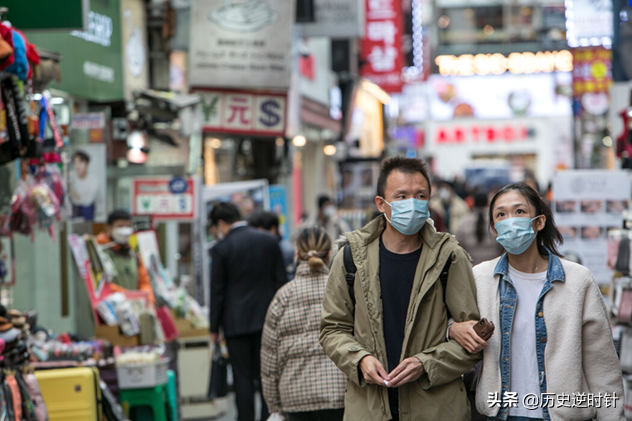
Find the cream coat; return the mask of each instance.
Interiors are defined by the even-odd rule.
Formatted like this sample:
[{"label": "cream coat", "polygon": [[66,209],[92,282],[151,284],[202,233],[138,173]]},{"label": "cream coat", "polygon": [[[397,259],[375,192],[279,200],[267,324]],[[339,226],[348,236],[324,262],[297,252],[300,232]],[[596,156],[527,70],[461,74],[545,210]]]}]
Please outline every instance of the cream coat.
[{"label": "cream coat", "polygon": [[[548,393],[572,396],[579,393],[608,394],[620,397],[615,408],[581,408],[553,407],[549,409],[552,421],[580,421],[595,418],[599,421],[625,421],[623,406],[624,396],[622,375],[614,345],[606,308],[600,291],[589,270],[582,266],[562,259],[566,282],[554,282],[553,287],[544,297],[543,310],[547,333],[547,343],[545,351],[545,371]],[[501,332],[496,332],[488,342],[489,346],[484,350],[483,367],[476,394],[477,409],[481,414],[492,417],[498,413],[498,407],[490,408],[487,401],[489,394],[501,391],[501,375],[499,362],[501,347]],[[499,258],[476,266],[473,270],[476,281],[480,316],[490,319],[497,327],[501,326],[499,312],[499,276],[494,276],[494,271]]]}]

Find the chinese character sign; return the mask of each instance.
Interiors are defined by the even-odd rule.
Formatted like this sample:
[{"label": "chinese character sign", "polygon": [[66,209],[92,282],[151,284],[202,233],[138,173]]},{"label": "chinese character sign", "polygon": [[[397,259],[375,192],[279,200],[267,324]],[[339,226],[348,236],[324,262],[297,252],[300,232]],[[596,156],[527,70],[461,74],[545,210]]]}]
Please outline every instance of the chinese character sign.
[{"label": "chinese character sign", "polygon": [[397,93],[402,91],[401,71],[404,66],[404,58],[402,50],[403,20],[400,0],[366,0],[365,37],[362,41],[361,52],[364,63],[360,74],[375,83],[388,92]]},{"label": "chinese character sign", "polygon": [[203,124],[205,132],[237,134],[246,134],[271,137],[284,135],[286,118],[286,94],[263,94],[244,91],[224,91],[208,90],[197,92],[201,95],[204,120]]},{"label": "chinese character sign", "polygon": [[575,97],[580,97],[584,94],[589,93],[608,93],[612,82],[612,52],[602,47],[591,47],[587,48],[578,48],[573,50],[573,91]]},{"label": "chinese character sign", "polygon": [[150,215],[156,220],[174,220],[187,221],[194,220],[196,216],[196,187],[193,178],[168,177],[142,178],[133,179],[132,197],[133,215]]}]

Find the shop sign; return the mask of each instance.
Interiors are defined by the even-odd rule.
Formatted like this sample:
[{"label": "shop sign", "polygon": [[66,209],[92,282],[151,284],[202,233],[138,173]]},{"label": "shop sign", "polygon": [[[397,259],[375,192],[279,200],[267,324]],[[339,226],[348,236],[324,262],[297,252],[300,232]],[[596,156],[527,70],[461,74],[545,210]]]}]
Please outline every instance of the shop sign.
[{"label": "shop sign", "polygon": [[612,46],[612,38],[614,33],[613,26],[613,2],[609,0],[566,0],[564,3],[566,7],[566,36],[569,46],[574,48],[588,46],[603,46],[609,48]]},{"label": "shop sign", "polygon": [[[61,82],[52,82],[48,86],[91,101],[102,102],[120,101],[124,99],[124,83],[120,0],[92,0],[90,3],[89,24],[84,31],[49,32],[45,33],[24,31],[30,42],[43,49],[59,53],[63,58],[60,64],[62,78]],[[46,6],[42,6],[42,10],[49,10],[56,9],[66,12],[70,7],[57,7],[50,6],[48,1]],[[48,13],[46,19],[53,19]]]},{"label": "shop sign", "polygon": [[304,51],[299,58],[299,89],[301,95],[324,105],[329,106],[329,96],[331,84],[331,40],[327,38],[321,38],[307,39],[302,40]]},{"label": "shop sign", "polygon": [[288,211],[287,192],[285,185],[273,185],[269,186],[270,206],[271,211],[275,213],[279,216],[279,227],[280,233],[285,240],[289,240],[289,228],[288,219],[289,215]]},{"label": "shop sign", "polygon": [[[89,20],[88,15],[90,8],[90,0],[64,0],[62,4],[48,0],[3,0],[1,5],[10,11],[5,16],[15,27],[25,31],[28,30],[64,30],[83,29],[88,27]],[[93,3],[97,0],[92,0]]]},{"label": "shop sign", "polygon": [[[567,72],[543,74],[517,75],[510,74],[467,77],[432,75],[427,83],[414,89],[409,84],[405,89],[404,101],[400,102],[400,109],[404,113],[409,113],[414,109],[414,104],[428,99],[427,108],[433,120],[451,120],[457,118],[474,117],[480,119],[504,119],[527,116],[532,117],[547,117],[568,116],[572,114],[572,74]],[[423,121],[423,114],[417,119]]]},{"label": "shop sign", "polygon": [[523,142],[535,138],[536,132],[525,124],[515,124],[509,122],[502,124],[481,124],[440,126],[436,131],[434,135],[434,143],[440,145],[451,144],[455,145],[468,143],[473,144],[481,144],[506,143]]},{"label": "shop sign", "polygon": [[361,58],[366,63],[360,70],[360,74],[390,93],[398,93],[402,91],[403,84],[402,77],[402,69],[404,65],[404,58],[402,49],[403,19],[400,0],[365,0],[366,13],[365,20],[365,36],[361,42]]},{"label": "shop sign", "polygon": [[[132,193],[133,215],[150,215],[156,220],[194,220],[196,215],[196,190],[193,178],[175,178],[178,188],[174,188],[174,178],[164,177],[158,177],[156,178],[137,178],[133,180]],[[186,188],[182,187],[182,182],[186,183]]]},{"label": "shop sign", "polygon": [[553,180],[553,197],[555,201],[551,206],[564,241],[559,250],[566,256],[574,255],[580,263],[589,269],[599,284],[609,284],[613,273],[608,267],[608,253],[609,247],[607,237],[608,229],[623,227],[623,212],[630,209],[630,198],[631,180],[628,173],[623,171],[585,170],[559,171]]},{"label": "shop sign", "polygon": [[96,130],[105,128],[105,113],[100,112],[98,113],[78,113],[74,115],[72,123],[72,128],[76,130]]},{"label": "shop sign", "polygon": [[149,73],[146,28],[147,24],[146,7],[144,0],[121,0],[121,5],[122,23],[121,27],[122,33],[123,61],[123,66],[125,86],[125,99],[132,100],[134,91],[146,89],[149,85]]},{"label": "shop sign", "polygon": [[467,54],[459,56],[449,55],[438,56],[435,61],[441,75],[456,75],[461,76],[484,75],[498,75],[508,72],[515,74],[524,74],[562,72],[568,72],[573,70],[573,56],[570,51],[562,50],[563,51],[543,52],[533,53],[529,52],[519,53],[511,53],[507,57],[500,53],[492,54]]},{"label": "shop sign", "polygon": [[295,15],[295,2],[286,0],[248,1],[222,0],[191,0],[190,73],[190,85],[198,87],[259,88],[288,89],[290,81],[292,48],[292,32]]},{"label": "shop sign", "polygon": [[302,24],[302,35],[306,37],[326,37],[334,39],[348,39],[359,38],[364,35],[364,2],[356,0],[313,0],[315,18],[315,22]]},{"label": "shop sign", "polygon": [[612,76],[612,52],[602,47],[591,47],[589,48],[579,48],[573,50],[574,65],[573,74],[573,93],[575,97],[580,97],[585,94],[602,93],[608,93],[613,81]]},{"label": "shop sign", "polygon": [[265,94],[243,91],[227,91],[205,90],[196,92],[201,95],[204,121],[203,128],[205,132],[266,136],[283,136],[285,132],[287,99],[285,94]]}]

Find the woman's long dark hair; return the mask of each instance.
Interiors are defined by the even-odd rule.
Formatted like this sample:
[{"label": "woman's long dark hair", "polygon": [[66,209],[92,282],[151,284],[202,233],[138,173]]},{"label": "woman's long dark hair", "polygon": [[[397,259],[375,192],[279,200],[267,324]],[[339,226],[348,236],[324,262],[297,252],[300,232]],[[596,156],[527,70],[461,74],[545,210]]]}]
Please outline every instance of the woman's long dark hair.
[{"label": "woman's long dark hair", "polygon": [[499,197],[511,191],[516,191],[523,195],[527,200],[535,209],[536,216],[543,215],[546,217],[546,223],[544,228],[536,236],[539,254],[545,258],[548,254],[547,249],[553,254],[559,257],[563,257],[557,247],[563,243],[563,238],[556,225],[550,208],[537,192],[527,185],[523,183],[516,183],[505,186],[497,192],[491,201],[489,211],[489,215],[490,227],[494,226],[493,210],[496,202]]}]

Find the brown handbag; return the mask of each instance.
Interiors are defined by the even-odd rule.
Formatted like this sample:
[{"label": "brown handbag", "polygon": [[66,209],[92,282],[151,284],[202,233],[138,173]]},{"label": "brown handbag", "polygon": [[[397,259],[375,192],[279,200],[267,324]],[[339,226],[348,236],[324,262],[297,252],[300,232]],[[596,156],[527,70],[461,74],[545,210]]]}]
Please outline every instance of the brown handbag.
[{"label": "brown handbag", "polygon": [[485,341],[489,340],[493,334],[495,327],[493,323],[485,318],[483,318],[473,327],[474,331]]}]

